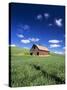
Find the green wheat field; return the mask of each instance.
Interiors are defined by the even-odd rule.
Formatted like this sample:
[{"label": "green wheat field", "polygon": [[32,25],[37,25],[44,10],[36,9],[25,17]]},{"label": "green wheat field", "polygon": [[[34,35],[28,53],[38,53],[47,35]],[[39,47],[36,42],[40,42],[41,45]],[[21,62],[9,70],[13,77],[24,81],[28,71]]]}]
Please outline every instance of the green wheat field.
[{"label": "green wheat field", "polygon": [[15,87],[34,86],[48,85],[63,84],[65,83],[65,56],[63,55],[59,55],[51,53],[50,54],[50,55],[46,57],[45,55],[45,57],[35,56],[31,56],[29,55],[29,51],[30,50],[16,47],[11,47],[11,57],[10,55],[11,61],[10,59],[11,65],[11,70],[9,67],[9,71],[11,74],[11,79],[10,84],[11,82],[11,87]]}]

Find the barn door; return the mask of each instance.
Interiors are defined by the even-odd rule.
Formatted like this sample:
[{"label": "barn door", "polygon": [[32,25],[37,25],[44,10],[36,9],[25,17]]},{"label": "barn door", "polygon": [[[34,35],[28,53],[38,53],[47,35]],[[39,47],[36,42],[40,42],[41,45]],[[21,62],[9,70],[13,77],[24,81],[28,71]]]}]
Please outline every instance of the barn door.
[{"label": "barn door", "polygon": [[39,52],[37,52],[37,55],[39,55]]}]

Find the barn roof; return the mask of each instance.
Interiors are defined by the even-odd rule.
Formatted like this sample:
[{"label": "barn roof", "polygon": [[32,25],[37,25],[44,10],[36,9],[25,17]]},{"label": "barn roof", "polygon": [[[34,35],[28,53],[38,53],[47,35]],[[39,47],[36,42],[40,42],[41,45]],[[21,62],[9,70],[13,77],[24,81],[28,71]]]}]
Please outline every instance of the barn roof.
[{"label": "barn roof", "polygon": [[40,45],[36,45],[40,51],[41,50],[49,51],[48,48]]}]

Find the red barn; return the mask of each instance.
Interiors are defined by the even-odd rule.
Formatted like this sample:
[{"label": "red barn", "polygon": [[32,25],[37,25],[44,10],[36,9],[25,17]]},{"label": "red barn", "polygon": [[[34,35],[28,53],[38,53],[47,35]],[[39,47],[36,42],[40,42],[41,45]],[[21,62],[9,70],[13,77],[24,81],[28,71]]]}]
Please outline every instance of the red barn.
[{"label": "red barn", "polygon": [[49,53],[49,52],[48,48],[40,45],[36,45],[34,44],[30,50],[30,55],[48,55]]}]

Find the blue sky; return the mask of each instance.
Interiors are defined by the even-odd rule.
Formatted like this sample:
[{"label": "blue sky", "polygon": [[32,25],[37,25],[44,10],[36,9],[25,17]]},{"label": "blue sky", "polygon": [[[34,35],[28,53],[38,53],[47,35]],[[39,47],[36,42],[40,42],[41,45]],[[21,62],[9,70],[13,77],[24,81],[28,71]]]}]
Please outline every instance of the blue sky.
[{"label": "blue sky", "polygon": [[11,35],[11,41],[9,42],[11,46],[15,47],[16,46],[24,48],[32,48],[30,47],[34,44],[38,44],[48,47],[50,51],[61,54],[64,53],[65,45],[65,7],[63,6],[59,6],[43,5],[25,4],[11,3],[10,6],[11,4],[10,12],[11,16],[10,14],[11,18],[11,31],[10,29]]}]

